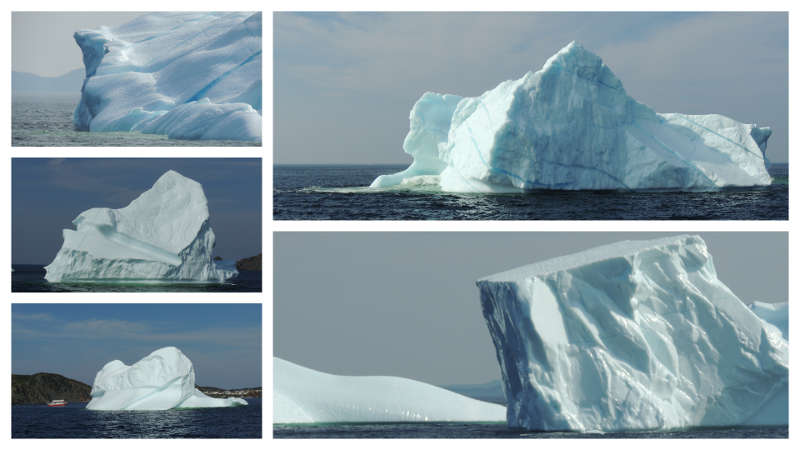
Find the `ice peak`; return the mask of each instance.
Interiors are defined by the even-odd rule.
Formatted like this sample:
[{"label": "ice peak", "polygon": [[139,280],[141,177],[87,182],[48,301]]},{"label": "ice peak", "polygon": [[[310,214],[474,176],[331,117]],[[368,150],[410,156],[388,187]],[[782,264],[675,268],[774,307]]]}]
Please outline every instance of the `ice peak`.
[{"label": "ice peak", "polygon": [[599,56],[583,47],[578,41],[572,41],[549,58],[543,67],[542,71],[565,69],[569,72],[576,72],[583,78],[598,76],[603,68],[611,73],[610,69],[607,68]]}]

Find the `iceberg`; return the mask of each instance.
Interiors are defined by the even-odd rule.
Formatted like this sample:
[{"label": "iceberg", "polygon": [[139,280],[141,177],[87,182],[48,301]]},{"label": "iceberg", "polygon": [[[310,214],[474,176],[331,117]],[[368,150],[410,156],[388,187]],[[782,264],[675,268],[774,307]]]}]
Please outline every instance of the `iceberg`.
[{"label": "iceberg", "polygon": [[85,408],[92,410],[164,410],[178,408],[209,408],[248,405],[244,399],[232,397],[226,398],[215,398],[207,396],[195,388],[195,372],[191,361],[176,347],[164,347],[153,352],[139,361],[129,366],[118,360],[107,362],[96,376],[90,393],[91,399]]},{"label": "iceberg", "polygon": [[218,13],[158,12],[143,15],[119,27],[77,31],[73,36],[82,51],[85,70],[80,102],[74,112],[74,128],[80,131],[133,131],[155,134],[163,134],[176,139],[218,139],[252,141],[261,141],[261,13],[222,12]]},{"label": "iceberg", "polygon": [[754,302],[747,306],[760,318],[769,324],[778,328],[782,335],[788,340],[789,333],[788,322],[788,302],[776,303]]},{"label": "iceberg", "polygon": [[53,260],[46,268],[45,279],[50,282],[79,282],[96,281],[129,282],[157,281],[168,282],[222,282],[238,274],[235,268],[219,266],[211,259],[215,241],[215,235],[210,225],[207,201],[201,184],[170,169],[160,177],[152,187],[122,209],[92,208],[81,213],[73,220],[76,230],[63,229],[63,245]]},{"label": "iceberg", "polygon": [[452,192],[516,192],[539,189],[579,190],[584,189],[628,190],[633,189],[686,189],[707,190],[730,186],[770,185],[771,179],[767,171],[765,152],[771,128],[742,123],[718,114],[692,115],[675,113],[661,114],[638,102],[627,94],[621,82],[597,55],[573,41],[550,58],[538,72],[529,72],[519,79],[506,81],[475,98],[427,92],[414,105],[410,113],[410,129],[403,144],[403,150],[414,158],[412,164],[402,172],[380,176],[373,181],[371,188],[384,188],[396,186],[436,185],[440,190]]},{"label": "iceberg", "polygon": [[505,408],[499,405],[476,400],[429,384],[405,378],[386,376],[339,376],[320,372],[274,357],[273,362],[274,377],[273,404],[273,423],[360,422],[409,422],[432,421],[488,421],[496,422],[505,420]]},{"label": "iceberg", "polygon": [[764,320],[740,300],[717,277],[713,261],[702,238],[695,236],[679,236],[647,241],[624,241],[514,269],[478,280],[483,314],[496,350],[508,402],[507,419],[509,426],[537,430],[605,431],[678,428],[691,426],[788,425],[788,341],[778,328]]}]

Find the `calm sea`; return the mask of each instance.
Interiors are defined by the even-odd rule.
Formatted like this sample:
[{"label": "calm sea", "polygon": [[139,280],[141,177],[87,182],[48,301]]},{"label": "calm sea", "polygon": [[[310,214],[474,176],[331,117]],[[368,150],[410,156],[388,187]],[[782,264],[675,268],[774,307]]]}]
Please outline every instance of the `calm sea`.
[{"label": "calm sea", "polygon": [[405,189],[371,190],[367,187],[378,175],[402,171],[407,166],[297,166],[279,165],[274,168],[273,210],[275,219],[282,220],[572,220],[596,219],[609,220],[650,220],[673,219],[700,220],[788,220],[788,164],[774,164],[770,170],[774,184],[765,187],[729,188],[707,192],[661,191],[551,191],[547,190],[513,194],[459,194]]},{"label": "calm sea", "polygon": [[262,438],[262,400],[248,398],[246,406],[226,408],[214,408],[156,411],[94,411],[85,409],[86,403],[73,403],[63,407],[48,407],[44,405],[14,405],[11,410],[12,438]]},{"label": "calm sea", "polygon": [[12,292],[262,292],[262,271],[240,271],[238,276],[221,284],[185,283],[160,283],[156,284],[116,283],[49,283],[44,279],[45,273],[44,265],[14,264],[12,274]]},{"label": "calm sea", "polygon": [[694,438],[788,438],[788,426],[770,427],[737,427],[715,428],[697,428],[668,431],[655,431],[604,433],[548,432],[534,432],[510,429],[503,423],[467,423],[435,422],[433,423],[365,423],[294,425],[277,424],[273,425],[273,438],[491,438],[495,439],[506,438],[571,438],[677,438],[681,439]]},{"label": "calm sea", "polygon": [[12,146],[85,146],[89,147],[100,146],[215,146],[260,146],[260,143],[219,140],[186,140],[170,139],[165,136],[130,132],[84,132],[74,131],[72,122],[73,112],[80,99],[80,95],[66,95],[62,94],[38,95],[14,95],[12,99]]}]

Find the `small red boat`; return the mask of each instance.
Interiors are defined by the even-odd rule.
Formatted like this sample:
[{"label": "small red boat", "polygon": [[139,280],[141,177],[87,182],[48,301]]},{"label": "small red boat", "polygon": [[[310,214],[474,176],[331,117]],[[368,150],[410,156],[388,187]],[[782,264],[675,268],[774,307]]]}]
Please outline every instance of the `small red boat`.
[{"label": "small red boat", "polygon": [[64,400],[52,400],[46,404],[49,407],[62,407],[67,405],[67,402]]}]

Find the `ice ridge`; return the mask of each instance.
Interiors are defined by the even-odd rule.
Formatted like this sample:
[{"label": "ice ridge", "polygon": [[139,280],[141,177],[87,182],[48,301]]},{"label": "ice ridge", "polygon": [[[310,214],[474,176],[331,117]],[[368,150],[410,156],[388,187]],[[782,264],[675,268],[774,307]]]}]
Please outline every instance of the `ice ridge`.
[{"label": "ice ridge", "polygon": [[273,423],[357,422],[409,422],[432,421],[502,421],[505,417],[505,407],[477,400],[425,383],[405,378],[385,376],[341,376],[315,371],[278,358],[273,358],[274,379],[273,402]]}]

